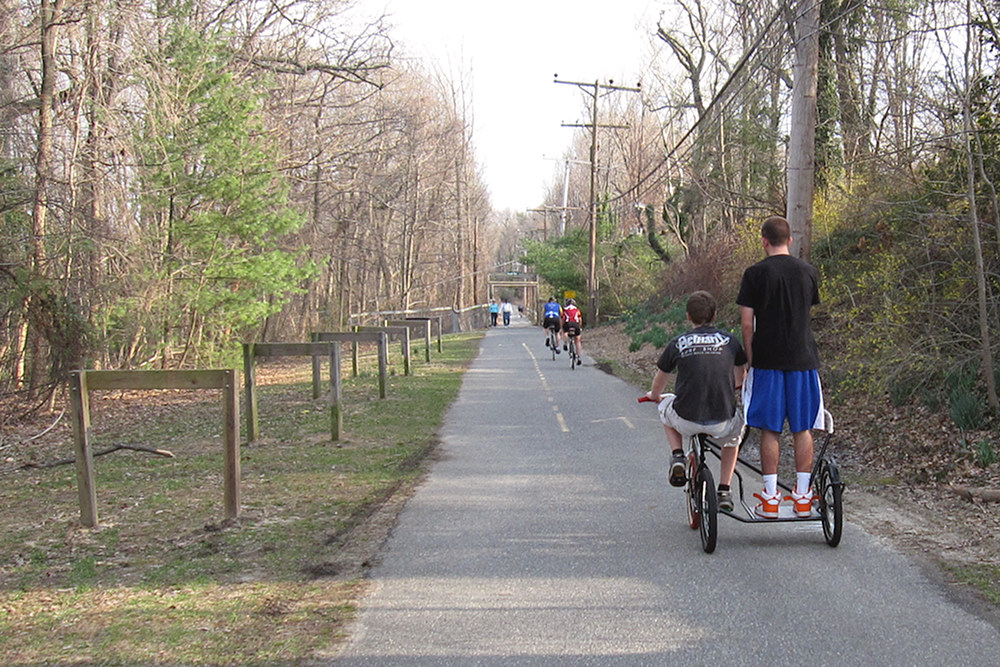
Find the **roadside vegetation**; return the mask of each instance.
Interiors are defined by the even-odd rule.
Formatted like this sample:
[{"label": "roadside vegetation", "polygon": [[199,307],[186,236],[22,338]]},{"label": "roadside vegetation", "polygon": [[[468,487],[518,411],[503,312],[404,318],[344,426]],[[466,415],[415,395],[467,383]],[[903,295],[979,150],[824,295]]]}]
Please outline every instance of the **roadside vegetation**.
[{"label": "roadside vegetation", "polygon": [[[463,372],[477,352],[480,333],[449,335],[431,363],[416,362],[413,376],[391,375],[387,399],[379,400],[373,362],[362,365],[359,377],[344,379],[345,435],[338,443],[329,441],[329,413],[323,400],[311,401],[311,379],[308,359],[265,362],[259,372],[261,441],[242,445],[242,515],[235,522],[223,522],[221,428],[217,392],[102,392],[93,402],[95,450],[116,444],[136,444],[171,451],[173,459],[124,450],[96,459],[100,527],[90,531],[79,527],[74,466],[1,468],[0,505],[8,509],[0,520],[0,664],[240,664],[281,665],[329,655],[353,615],[355,597],[364,589],[361,574],[380,535],[370,536],[372,515],[407,495],[434,449],[443,414],[457,394]],[[30,460],[41,465],[73,455],[68,428],[62,424],[32,445]],[[11,451],[7,461],[22,460],[22,452]]]}]

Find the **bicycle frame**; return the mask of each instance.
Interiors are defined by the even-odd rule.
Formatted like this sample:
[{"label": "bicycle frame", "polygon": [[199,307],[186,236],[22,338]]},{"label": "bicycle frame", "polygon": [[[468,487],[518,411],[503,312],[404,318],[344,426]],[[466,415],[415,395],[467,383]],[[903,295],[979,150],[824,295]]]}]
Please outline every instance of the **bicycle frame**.
[{"label": "bicycle frame", "polygon": [[[799,517],[794,515],[780,516],[776,518],[768,518],[758,517],[745,497],[743,478],[740,465],[759,475],[763,475],[763,471],[757,466],[738,455],[737,460],[737,466],[734,472],[734,479],[737,483],[739,503],[745,512],[745,516],[735,511],[731,512],[719,512],[738,521],[746,523],[812,522],[824,520],[823,512],[815,511],[808,517]],[[705,452],[710,452],[717,460],[721,461],[721,447],[705,434],[699,434],[690,439],[692,448],[700,465],[705,465]],[[833,433],[828,431],[818,452],[814,459],[812,474],[813,479],[818,478],[820,468],[822,463],[830,461],[824,456]],[[778,487],[790,494],[793,490],[791,486],[779,480]],[[749,431],[746,432],[740,444],[740,448],[746,442]],[[838,479],[838,484],[843,485]]]}]

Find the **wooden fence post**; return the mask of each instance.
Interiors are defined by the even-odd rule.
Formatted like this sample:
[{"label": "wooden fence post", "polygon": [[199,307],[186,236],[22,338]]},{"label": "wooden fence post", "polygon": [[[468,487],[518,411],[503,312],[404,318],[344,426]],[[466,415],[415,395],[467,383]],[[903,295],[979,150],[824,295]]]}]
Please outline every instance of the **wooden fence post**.
[{"label": "wooden fence post", "polygon": [[[320,377],[321,375],[321,361],[319,356],[315,355],[311,356],[312,368],[312,397],[314,400],[319,398],[322,390]],[[309,339],[313,342],[319,342],[318,334],[314,332]]]},{"label": "wooden fence post", "polygon": [[409,343],[409,326],[364,326],[362,327],[357,327],[358,332],[381,332],[387,335],[396,335],[402,337],[401,349],[404,359],[404,375],[408,376],[412,374],[411,367],[411,353]]},{"label": "wooden fence post", "polygon": [[[350,342],[352,346],[353,378],[358,376],[357,368],[358,346],[360,342],[375,343],[379,346],[388,345],[386,333],[382,328],[376,327],[369,331],[358,331],[358,327],[352,327],[352,331],[340,332],[313,332],[312,337],[319,342],[331,342],[335,341],[341,343]],[[385,398],[387,366],[387,347],[385,353],[380,353],[378,357],[379,367],[379,382],[380,398]],[[313,384],[319,382],[320,370],[314,365],[313,370]]]},{"label": "wooden fence post", "polygon": [[69,378],[69,383],[74,444],[81,523],[86,527],[95,527],[98,522],[92,452],[89,439],[90,420],[89,409],[89,397],[85,371],[71,371]]},{"label": "wooden fence post", "polygon": [[235,519],[239,517],[241,506],[239,423],[239,406],[238,393],[236,387],[237,379],[235,370],[229,369],[223,372],[222,405],[224,441],[224,511],[227,519]]},{"label": "wooden fence post", "polygon": [[248,442],[255,442],[259,436],[259,426],[255,383],[255,356],[253,343],[243,343],[245,394],[245,402],[247,413],[247,434]]},{"label": "wooden fence post", "polygon": [[383,332],[379,340],[378,349],[379,381],[379,395],[383,400],[387,395],[387,377],[388,355],[388,335]]},{"label": "wooden fence post", "polygon": [[342,392],[341,369],[341,344],[331,344],[329,358],[331,392],[330,399],[332,441],[339,441],[343,423],[343,412],[341,404]]},{"label": "wooden fence post", "polygon": [[411,330],[411,341],[413,331],[416,327],[420,327],[424,330],[423,335],[424,339],[425,357],[425,362],[430,363],[431,359],[431,354],[430,350],[431,342],[431,331],[429,318],[408,318],[404,320],[386,320],[387,326],[404,326]]},{"label": "wooden fence post", "polygon": [[[342,424],[339,405],[340,395],[340,341],[320,340],[326,334],[314,333],[310,343],[260,343],[252,344],[250,355],[252,368],[254,358],[261,356],[273,357],[280,356],[310,356],[314,361],[322,355],[328,356],[330,360],[331,386],[330,402],[337,401],[338,405],[336,411],[331,404],[331,437],[334,441],[338,440]],[[312,363],[313,381],[314,386],[319,372],[317,363]]]}]

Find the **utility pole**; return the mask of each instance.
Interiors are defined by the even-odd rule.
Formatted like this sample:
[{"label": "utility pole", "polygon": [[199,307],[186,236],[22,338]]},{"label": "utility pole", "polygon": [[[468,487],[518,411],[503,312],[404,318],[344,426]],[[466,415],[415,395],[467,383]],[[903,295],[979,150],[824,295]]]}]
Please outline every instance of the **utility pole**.
[{"label": "utility pole", "polygon": [[542,207],[544,208],[527,209],[527,212],[543,213],[543,242],[548,240],[548,213],[559,209],[556,207]]},{"label": "utility pole", "polygon": [[591,131],[590,162],[590,172],[589,233],[588,292],[587,326],[593,326],[597,321],[596,256],[597,205],[596,186],[597,164],[596,160],[597,144],[597,133],[599,128],[613,128],[624,129],[628,126],[616,125],[601,125],[598,121],[598,101],[602,90],[613,91],[642,92],[640,87],[633,88],[614,85],[612,80],[602,85],[598,80],[591,83],[559,80],[557,73],[553,83],[575,85],[592,97],[591,124],[562,124],[563,127],[588,127]]},{"label": "utility pole", "polygon": [[806,260],[810,258],[814,202],[815,130],[817,114],[817,90],[819,43],[820,0],[798,0],[792,27],[794,44],[795,59],[790,126],[787,184],[787,207],[786,214],[797,249],[796,256]]},{"label": "utility pole", "polygon": [[577,210],[576,207],[568,207],[569,170],[571,164],[580,164],[587,165],[592,164],[588,161],[580,160],[576,160],[568,158],[544,158],[550,160],[563,162],[564,166],[562,199],[560,220],[558,231],[558,237],[564,236],[567,227],[568,215],[568,211],[573,210]]}]

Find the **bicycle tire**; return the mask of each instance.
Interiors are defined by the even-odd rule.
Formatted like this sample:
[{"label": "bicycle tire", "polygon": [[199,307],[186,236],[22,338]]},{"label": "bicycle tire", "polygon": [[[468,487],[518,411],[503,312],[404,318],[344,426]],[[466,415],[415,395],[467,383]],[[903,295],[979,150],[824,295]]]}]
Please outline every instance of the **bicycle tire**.
[{"label": "bicycle tire", "polygon": [[687,475],[687,481],[685,485],[685,489],[688,524],[691,529],[699,529],[701,521],[701,514],[699,505],[696,500],[695,483],[695,471],[697,463],[694,452],[689,452],[687,458],[687,463],[686,467]]},{"label": "bicycle tire", "polygon": [[825,541],[829,546],[834,547],[838,546],[841,540],[843,528],[843,486],[836,463],[832,460],[824,458],[820,462],[816,487],[819,494],[819,508]]},{"label": "bicycle tire", "polygon": [[698,502],[701,516],[700,527],[700,534],[703,550],[707,553],[713,553],[717,544],[718,510],[718,501],[713,476],[707,466],[702,465],[698,471],[696,486]]},{"label": "bicycle tire", "polygon": [[554,331],[551,329],[549,329],[549,338],[551,351],[552,361],[556,360],[557,354],[557,340]]}]

